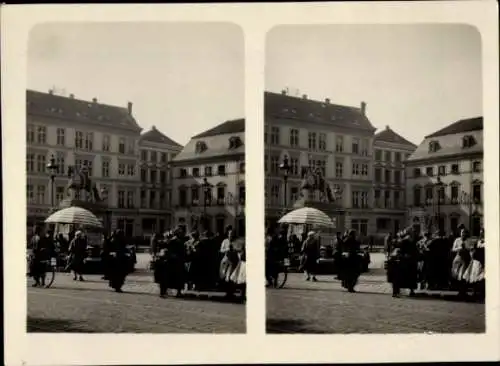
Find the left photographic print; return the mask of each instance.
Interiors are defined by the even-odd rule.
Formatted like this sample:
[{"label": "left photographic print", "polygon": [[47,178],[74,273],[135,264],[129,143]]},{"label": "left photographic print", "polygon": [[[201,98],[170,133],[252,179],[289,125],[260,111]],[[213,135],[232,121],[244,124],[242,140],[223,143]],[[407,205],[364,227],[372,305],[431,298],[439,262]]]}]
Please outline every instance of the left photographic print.
[{"label": "left photographic print", "polygon": [[44,23],[32,28],[29,39],[26,97],[27,293],[27,332],[140,333],[246,333],[245,180],[244,55],[244,33],[237,25],[226,23],[90,23]]}]

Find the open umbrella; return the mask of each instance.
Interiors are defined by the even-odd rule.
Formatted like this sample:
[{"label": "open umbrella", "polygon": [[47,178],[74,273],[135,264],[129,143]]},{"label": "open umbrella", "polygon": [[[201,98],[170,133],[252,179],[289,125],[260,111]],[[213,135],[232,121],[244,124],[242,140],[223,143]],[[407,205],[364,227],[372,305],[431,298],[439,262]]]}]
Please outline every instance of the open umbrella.
[{"label": "open umbrella", "polygon": [[102,228],[102,224],[96,216],[91,212],[85,209],[78,207],[70,207],[58,211],[48,217],[45,221],[47,223],[74,224],[87,227],[93,227]]},{"label": "open umbrella", "polygon": [[317,209],[308,207],[304,207],[290,212],[282,217],[278,222],[280,223],[297,224],[301,224],[317,226],[331,228],[335,228],[333,221],[323,212]]}]

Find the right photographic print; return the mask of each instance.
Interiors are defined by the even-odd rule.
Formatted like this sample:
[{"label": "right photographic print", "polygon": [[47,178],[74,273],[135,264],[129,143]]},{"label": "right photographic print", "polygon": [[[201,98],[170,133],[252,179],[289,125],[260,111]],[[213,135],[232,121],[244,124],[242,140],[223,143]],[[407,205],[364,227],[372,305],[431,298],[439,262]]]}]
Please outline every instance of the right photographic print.
[{"label": "right photographic print", "polygon": [[264,107],[265,185],[265,252],[267,333],[485,333],[485,270],[483,148],[481,37],[476,28],[463,24],[416,24],[412,25],[287,25],[273,28],[267,33]]}]

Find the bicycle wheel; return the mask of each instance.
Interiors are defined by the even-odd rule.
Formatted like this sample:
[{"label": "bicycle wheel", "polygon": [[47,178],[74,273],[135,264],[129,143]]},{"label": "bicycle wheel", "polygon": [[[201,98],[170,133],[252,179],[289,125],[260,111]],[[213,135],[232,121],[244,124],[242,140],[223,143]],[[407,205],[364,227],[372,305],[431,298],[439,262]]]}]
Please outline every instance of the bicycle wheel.
[{"label": "bicycle wheel", "polygon": [[53,284],[55,279],[56,267],[54,266],[49,265],[47,269],[45,280],[45,287],[48,288]]},{"label": "bicycle wheel", "polygon": [[287,280],[287,272],[288,272],[286,267],[284,267],[278,274],[275,284],[276,284],[276,288],[283,288]]}]

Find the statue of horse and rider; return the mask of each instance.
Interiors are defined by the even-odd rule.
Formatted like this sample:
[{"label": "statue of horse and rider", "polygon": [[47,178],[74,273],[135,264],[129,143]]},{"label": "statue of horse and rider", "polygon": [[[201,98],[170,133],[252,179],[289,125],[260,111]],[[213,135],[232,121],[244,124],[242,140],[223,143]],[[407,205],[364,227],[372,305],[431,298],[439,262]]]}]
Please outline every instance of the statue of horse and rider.
[{"label": "statue of horse and rider", "polygon": [[69,190],[73,190],[77,192],[84,191],[88,193],[91,197],[91,201],[96,202],[102,202],[103,198],[99,192],[95,183],[90,179],[89,174],[88,167],[84,166],[78,170],[73,167],[68,167],[68,176],[69,180],[68,184],[66,188],[66,194],[70,196]]},{"label": "statue of horse and rider", "polygon": [[302,173],[302,182],[300,188],[301,196],[304,197],[306,191],[313,192],[318,191],[320,195],[319,199],[322,202],[335,202],[338,198],[336,194],[332,189],[330,185],[325,178],[320,168],[315,168],[309,167]]}]

